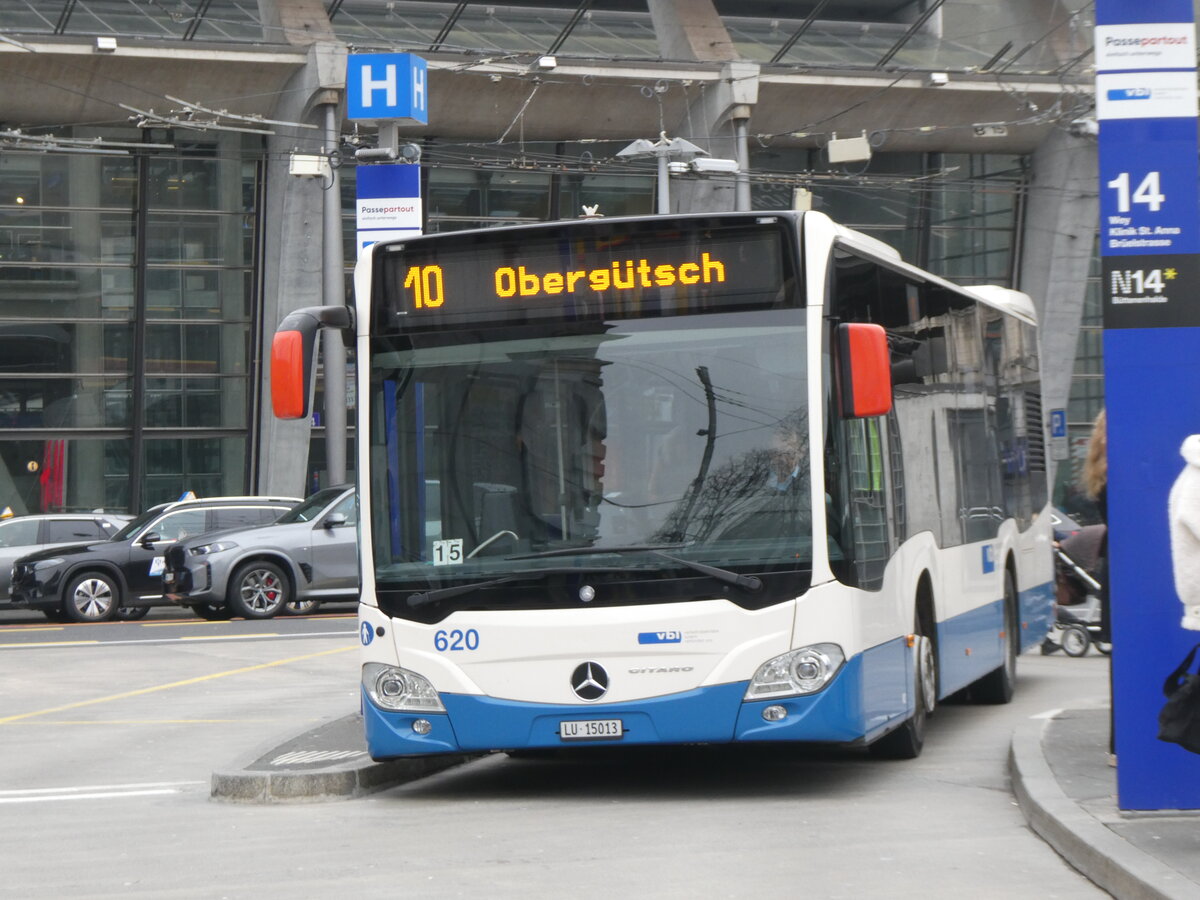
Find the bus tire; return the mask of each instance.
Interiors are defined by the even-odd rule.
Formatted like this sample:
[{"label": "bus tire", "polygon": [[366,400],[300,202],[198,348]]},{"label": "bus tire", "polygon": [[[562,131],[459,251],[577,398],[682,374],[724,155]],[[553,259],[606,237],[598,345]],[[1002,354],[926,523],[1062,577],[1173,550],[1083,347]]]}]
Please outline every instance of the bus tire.
[{"label": "bus tire", "polygon": [[869,750],[873,757],[884,759],[914,759],[922,753],[928,717],[936,707],[937,681],[937,669],[936,652],[932,638],[923,633],[924,629],[918,616],[915,635],[916,649],[914,656],[914,683],[913,688],[914,712],[902,725],[871,744]]},{"label": "bus tire", "polygon": [[121,601],[120,587],[112,576],[101,572],[85,572],[72,578],[68,583],[63,595],[62,605],[64,618],[68,621],[79,623],[108,621],[112,619]]},{"label": "bus tire", "polygon": [[265,561],[251,561],[240,566],[235,572],[229,583],[227,603],[233,613],[247,619],[263,619],[272,618],[283,610],[290,601],[288,581],[281,568],[273,563]]},{"label": "bus tire", "polygon": [[1015,581],[1011,568],[1006,568],[1004,583],[1004,598],[1003,602],[1004,614],[1005,658],[1001,665],[971,685],[971,698],[975,703],[986,704],[1005,704],[1011,701],[1015,689],[1017,662],[1017,656],[1019,652],[1019,634],[1016,608],[1017,604]]}]

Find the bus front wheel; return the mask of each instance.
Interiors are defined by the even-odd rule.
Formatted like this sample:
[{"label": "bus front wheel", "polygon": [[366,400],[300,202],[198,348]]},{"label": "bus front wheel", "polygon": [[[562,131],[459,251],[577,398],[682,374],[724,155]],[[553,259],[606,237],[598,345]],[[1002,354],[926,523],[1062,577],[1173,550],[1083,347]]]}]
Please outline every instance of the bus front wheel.
[{"label": "bus front wheel", "polygon": [[914,653],[913,713],[902,725],[870,745],[869,750],[874,757],[888,759],[914,759],[922,753],[928,718],[936,706],[937,692],[937,665],[935,648],[931,637],[923,633],[919,617],[916,623]]}]

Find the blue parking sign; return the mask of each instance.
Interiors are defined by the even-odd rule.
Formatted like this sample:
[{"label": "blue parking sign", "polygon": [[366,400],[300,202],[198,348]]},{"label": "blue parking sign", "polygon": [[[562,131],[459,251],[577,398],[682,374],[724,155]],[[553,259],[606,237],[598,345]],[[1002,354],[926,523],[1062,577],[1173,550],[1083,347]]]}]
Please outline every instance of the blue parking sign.
[{"label": "blue parking sign", "polygon": [[1050,412],[1051,434],[1051,438],[1065,438],[1067,433],[1067,426],[1065,410],[1061,409],[1055,409]]},{"label": "blue parking sign", "polygon": [[425,59],[406,53],[388,54],[352,54],[347,57],[347,118],[357,121],[369,121],[408,120],[414,123],[428,124],[427,65]]}]

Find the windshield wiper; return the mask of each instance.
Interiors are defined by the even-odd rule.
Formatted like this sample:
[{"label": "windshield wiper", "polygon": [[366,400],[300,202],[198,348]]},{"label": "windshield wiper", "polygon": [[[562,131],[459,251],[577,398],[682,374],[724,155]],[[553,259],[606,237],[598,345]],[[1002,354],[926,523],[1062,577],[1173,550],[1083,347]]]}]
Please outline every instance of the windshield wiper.
[{"label": "windshield wiper", "polygon": [[[504,561],[513,561],[574,555],[620,555],[630,553],[649,553],[681,566],[711,577],[721,582],[752,592],[760,591],[763,583],[758,577],[743,575],[739,573],[674,556],[661,551],[668,549],[678,549],[687,545],[675,544],[636,545],[613,547],[595,547],[563,548],[518,556],[506,557]],[[579,574],[582,570],[578,568],[549,568],[510,574],[492,579],[414,593],[407,598],[407,605],[414,608],[454,598],[478,591],[522,580],[538,579],[555,574]]]},{"label": "windshield wiper", "polygon": [[728,570],[685,559],[657,551],[651,551],[655,555],[677,564],[714,578],[722,582],[753,592],[761,591],[762,585],[761,579],[755,576],[748,576]]},{"label": "windshield wiper", "polygon": [[418,607],[464,595],[479,590],[508,583],[523,578],[542,575],[542,572],[514,574],[498,578],[415,593],[407,597],[407,602],[410,607]]},{"label": "windshield wiper", "polygon": [[462,596],[480,590],[522,580],[534,580],[557,574],[576,575],[580,573],[581,569],[556,567],[511,573],[501,577],[414,593],[407,598],[407,602],[410,607],[418,607]]},{"label": "windshield wiper", "polygon": [[519,560],[558,556],[581,555],[623,554],[630,553],[647,552],[676,564],[716,579],[724,583],[752,592],[758,592],[762,587],[761,579],[693,561],[662,552],[666,550],[680,549],[688,545],[680,543],[649,545],[634,545],[615,547],[598,547],[564,548],[505,558],[509,560]]},{"label": "windshield wiper", "polygon": [[512,561],[545,558],[560,556],[614,554],[681,549],[687,545],[681,543],[669,543],[665,544],[615,546],[617,547],[593,546],[569,547],[507,557],[505,561]]}]

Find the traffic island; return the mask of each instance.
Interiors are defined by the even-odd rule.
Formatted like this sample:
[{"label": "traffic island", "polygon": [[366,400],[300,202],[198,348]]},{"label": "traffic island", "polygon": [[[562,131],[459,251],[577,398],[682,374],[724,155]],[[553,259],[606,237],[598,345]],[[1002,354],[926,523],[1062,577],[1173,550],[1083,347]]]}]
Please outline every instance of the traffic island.
[{"label": "traffic island", "polygon": [[227,770],[214,772],[211,781],[211,799],[229,802],[257,804],[281,804],[349,799],[415,780],[478,758],[478,754],[418,757],[378,762],[371,759],[365,746],[361,716],[355,713],[328,722],[300,735],[247,755],[244,761]]}]

